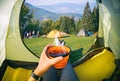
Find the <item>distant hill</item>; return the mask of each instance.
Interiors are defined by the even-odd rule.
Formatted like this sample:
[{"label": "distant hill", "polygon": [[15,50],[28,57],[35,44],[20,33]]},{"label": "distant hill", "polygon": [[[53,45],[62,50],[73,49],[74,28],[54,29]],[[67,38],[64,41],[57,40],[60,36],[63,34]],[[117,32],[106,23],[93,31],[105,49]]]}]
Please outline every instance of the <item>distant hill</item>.
[{"label": "distant hill", "polygon": [[[70,3],[57,3],[59,4],[47,5],[39,5],[36,7],[40,8],[51,11],[52,12],[60,14],[61,13],[74,13],[83,14],[84,8],[86,4],[80,3],[82,4]],[[97,5],[95,3],[91,3],[89,2],[91,10],[93,10],[93,8]]]},{"label": "distant hill", "polygon": [[59,15],[44,9],[35,7],[30,4],[26,3],[24,4],[27,5],[31,11],[34,11],[34,18],[40,20],[46,19],[49,18],[53,19],[53,20],[57,18]]},{"label": "distant hill", "polygon": [[61,16],[67,16],[71,17],[80,18],[83,16],[77,13],[58,13],[52,12],[48,10],[36,7],[30,4],[26,3],[24,4],[27,5],[31,11],[34,11],[34,18],[40,20],[45,20],[49,19],[56,20]]}]

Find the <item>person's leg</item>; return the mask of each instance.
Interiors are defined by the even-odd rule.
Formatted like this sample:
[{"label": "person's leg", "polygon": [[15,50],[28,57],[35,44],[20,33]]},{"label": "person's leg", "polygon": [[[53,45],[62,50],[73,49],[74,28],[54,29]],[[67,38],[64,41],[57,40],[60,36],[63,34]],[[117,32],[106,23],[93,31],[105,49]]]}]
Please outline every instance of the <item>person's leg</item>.
[{"label": "person's leg", "polygon": [[72,67],[71,63],[68,62],[68,63],[65,68],[61,70],[61,74],[60,81],[80,81],[77,76],[75,72],[74,71],[73,67]]},{"label": "person's leg", "polygon": [[51,67],[42,77],[43,80],[41,81],[59,81],[59,75],[58,74],[60,70],[58,70],[53,67]]}]

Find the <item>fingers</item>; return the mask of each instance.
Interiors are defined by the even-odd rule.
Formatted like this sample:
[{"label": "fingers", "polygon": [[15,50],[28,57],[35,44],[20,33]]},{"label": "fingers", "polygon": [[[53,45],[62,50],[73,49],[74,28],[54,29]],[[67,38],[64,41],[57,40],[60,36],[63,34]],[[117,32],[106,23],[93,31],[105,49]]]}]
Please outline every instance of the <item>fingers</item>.
[{"label": "fingers", "polygon": [[58,57],[51,59],[53,64],[53,65],[62,60],[64,58],[61,56],[59,57]]},{"label": "fingers", "polygon": [[47,59],[50,63],[50,65],[54,65],[55,64],[63,59],[63,57],[59,57],[53,58],[52,59],[48,58],[46,54],[46,50],[50,47],[54,45],[51,44],[48,44],[48,46],[47,44],[43,50],[42,54],[41,55],[42,57],[41,58]]},{"label": "fingers", "polygon": [[[53,65],[62,60],[64,58],[62,57],[58,57],[51,59],[49,58],[52,62]],[[46,50],[50,47],[54,45],[51,44],[47,44],[49,45],[46,45],[45,49],[44,47],[44,52],[46,52]]]}]

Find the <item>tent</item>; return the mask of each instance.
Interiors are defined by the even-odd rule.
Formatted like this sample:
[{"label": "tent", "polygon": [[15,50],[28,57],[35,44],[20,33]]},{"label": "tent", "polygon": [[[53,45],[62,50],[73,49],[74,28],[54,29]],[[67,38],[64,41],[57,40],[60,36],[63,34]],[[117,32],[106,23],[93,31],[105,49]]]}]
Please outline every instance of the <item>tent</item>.
[{"label": "tent", "polygon": [[[120,72],[119,74],[120,68],[120,41],[120,31],[119,33],[120,27],[120,22],[119,24],[120,18],[120,0],[97,0],[98,5],[99,9],[99,27],[98,36],[96,39],[95,43],[99,49],[96,50],[95,48],[93,49],[84,56],[74,63],[73,64],[75,70],[78,76],[81,81],[101,81],[107,79],[113,81],[120,81],[119,76],[120,78]],[[21,6],[24,1],[25,0],[1,0],[0,3],[0,49],[0,80],[5,81],[11,81],[20,80],[18,81],[26,80],[28,79],[23,76],[28,76],[32,69],[33,70],[35,68],[38,62],[39,58],[30,52],[24,45],[22,41],[20,36],[19,25],[19,18],[20,10]],[[107,49],[105,48],[110,48],[112,52],[111,52]],[[11,73],[14,73],[14,75],[11,75]],[[101,49],[100,47],[105,47]],[[115,78],[117,80],[114,80],[114,76]],[[24,73],[28,72],[27,73],[27,74]]]},{"label": "tent", "polygon": [[87,36],[86,31],[83,29],[81,29],[77,34],[76,36],[80,37],[84,37]]},{"label": "tent", "polygon": [[64,36],[68,36],[70,35],[65,32],[61,32],[61,35]]},{"label": "tent", "polygon": [[63,36],[61,32],[56,30],[54,30],[50,31],[50,33],[46,36],[49,38],[55,38],[55,36],[60,37],[62,37]]}]

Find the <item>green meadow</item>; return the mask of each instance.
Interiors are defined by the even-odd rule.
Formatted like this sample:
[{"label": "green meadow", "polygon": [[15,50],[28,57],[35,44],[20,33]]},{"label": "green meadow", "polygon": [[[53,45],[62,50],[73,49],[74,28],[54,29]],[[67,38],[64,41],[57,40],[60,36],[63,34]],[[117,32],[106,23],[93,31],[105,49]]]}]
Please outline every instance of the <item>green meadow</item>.
[{"label": "green meadow", "polygon": [[[58,39],[63,40],[65,41],[65,45],[71,48],[70,59],[71,62],[73,62],[77,60],[89,50],[93,43],[95,39],[95,36],[87,37],[77,37],[72,35],[72,36],[65,37],[61,38]],[[50,38],[46,38],[40,37],[39,38],[35,38],[23,39],[23,40],[25,44],[32,52],[38,56],[40,56],[41,53],[43,49],[46,45],[50,43],[54,44],[54,39]]]}]

